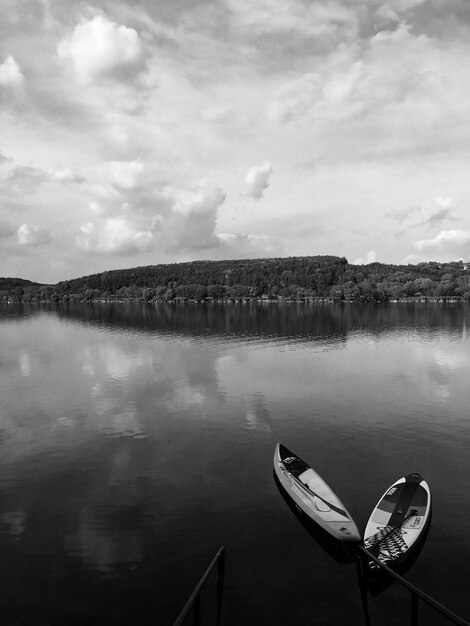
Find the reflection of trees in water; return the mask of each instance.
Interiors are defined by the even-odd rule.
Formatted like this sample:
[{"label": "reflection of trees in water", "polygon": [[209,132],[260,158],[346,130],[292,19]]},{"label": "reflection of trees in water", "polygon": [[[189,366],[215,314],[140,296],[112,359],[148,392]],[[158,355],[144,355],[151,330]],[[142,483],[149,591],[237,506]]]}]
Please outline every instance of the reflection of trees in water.
[{"label": "reflection of trees in water", "polygon": [[77,304],[61,305],[54,309],[59,317],[71,319],[90,324],[161,333],[178,333],[191,336],[203,336],[220,335],[230,337],[279,337],[300,339],[325,338],[345,339],[348,333],[362,330],[378,334],[401,328],[405,330],[462,332],[470,320],[470,309],[464,304],[391,303],[378,305],[353,303],[339,304],[293,303],[164,303],[150,304],[128,303],[110,303],[106,304]]}]

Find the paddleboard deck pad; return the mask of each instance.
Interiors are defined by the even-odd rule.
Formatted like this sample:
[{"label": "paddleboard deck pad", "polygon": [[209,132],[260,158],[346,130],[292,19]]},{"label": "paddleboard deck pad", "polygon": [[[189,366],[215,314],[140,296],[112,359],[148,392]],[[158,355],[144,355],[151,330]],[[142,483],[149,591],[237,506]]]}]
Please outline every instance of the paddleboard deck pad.
[{"label": "paddleboard deck pad", "polygon": [[[431,493],[428,485],[419,473],[413,473],[399,479],[389,487],[377,504],[372,513],[366,526],[363,543],[364,547],[383,563],[390,567],[397,565],[403,561],[417,544],[430,519],[431,507]],[[380,568],[372,559],[368,564],[371,569]]]},{"label": "paddleboard deck pad", "polygon": [[360,542],[361,538],[357,527],[353,519],[339,499],[325,482],[308,464],[282,444],[277,444],[274,456],[274,470],[279,482],[298,509],[304,513],[337,540],[348,542]]}]

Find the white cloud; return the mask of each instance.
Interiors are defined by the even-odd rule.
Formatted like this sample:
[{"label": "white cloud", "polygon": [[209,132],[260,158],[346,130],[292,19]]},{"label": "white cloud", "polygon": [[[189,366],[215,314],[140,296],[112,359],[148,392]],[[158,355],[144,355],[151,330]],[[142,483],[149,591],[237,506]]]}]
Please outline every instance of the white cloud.
[{"label": "white cloud", "polygon": [[17,239],[20,246],[38,246],[50,241],[50,234],[48,230],[36,225],[24,223],[17,229]]},{"label": "white cloud", "polygon": [[230,257],[245,258],[257,258],[267,256],[271,256],[276,250],[279,254],[279,245],[267,236],[236,232],[237,233],[218,233],[217,236],[223,243]]},{"label": "white cloud", "polygon": [[116,219],[110,218],[106,219],[103,224],[99,227],[90,222],[82,225],[79,235],[77,237],[77,245],[83,250],[106,254],[135,252],[147,250],[152,244],[153,240],[153,234],[149,231],[139,231],[131,221],[121,217]]},{"label": "white cloud", "polygon": [[222,242],[215,233],[219,207],[224,203],[226,195],[223,189],[208,187],[204,184],[200,184],[193,190],[135,188],[131,186],[122,189],[108,200],[104,196],[98,201],[92,201],[89,207],[96,216],[96,221],[83,224],[76,240],[78,246],[86,250],[105,254],[140,252],[151,250],[163,250],[171,252],[210,250],[221,246]]},{"label": "white cloud", "polygon": [[420,252],[425,253],[427,258],[431,258],[437,261],[450,261],[458,259],[470,259],[470,232],[465,230],[460,229],[458,230],[447,230],[441,231],[435,238],[416,241],[414,245]]},{"label": "white cloud", "polygon": [[453,219],[452,211],[456,209],[458,205],[454,198],[436,197],[424,204],[421,208],[421,215],[424,223],[431,225],[433,225],[447,219]]},{"label": "white cloud", "polygon": [[197,187],[195,191],[180,193],[180,197],[173,207],[176,212],[186,215],[193,214],[202,214],[216,211],[221,204],[226,200],[226,193],[220,188],[208,188],[203,180]]},{"label": "white cloud", "polygon": [[375,251],[374,250],[370,250],[367,254],[365,259],[361,258],[354,260],[353,264],[356,265],[365,265],[373,263],[377,261],[377,256]]},{"label": "white cloud", "polygon": [[144,64],[143,45],[136,30],[116,23],[109,20],[103,15],[96,15],[92,20],[82,20],[76,27],[71,36],[58,44],[57,51],[60,58],[71,62],[78,82],[86,85],[102,77],[133,80],[136,74],[143,70]]},{"label": "white cloud", "polygon": [[221,241],[215,233],[218,211],[219,207],[225,202],[226,194],[221,188],[209,188],[201,183],[196,190],[190,194],[186,193],[175,202],[171,213],[164,222],[160,222],[161,234],[164,247],[170,250],[176,250],[180,249],[196,251],[216,248],[221,245]]},{"label": "white cloud", "polygon": [[395,209],[389,212],[389,217],[400,224],[409,227],[421,226],[424,225],[430,227],[434,226],[447,220],[451,221],[455,221],[454,213],[458,208],[458,203],[456,199],[448,197],[436,197],[428,200],[420,206],[415,206],[399,209]]},{"label": "white cloud", "polygon": [[85,178],[79,174],[73,172],[67,168],[65,169],[57,170],[52,173],[53,178],[58,182],[65,183],[81,183],[85,181]]},{"label": "white cloud", "polygon": [[113,184],[122,189],[131,189],[135,187],[140,176],[144,169],[144,163],[140,160],[136,160],[132,161],[113,161],[109,163],[110,170]]},{"label": "white cloud", "polygon": [[429,249],[442,249],[447,248],[450,246],[465,246],[470,244],[470,232],[462,230],[442,230],[434,239],[420,240],[415,242],[415,246],[420,250]]},{"label": "white cloud", "polygon": [[258,200],[262,198],[265,191],[270,186],[270,180],[269,180],[273,170],[271,163],[267,162],[260,166],[254,166],[250,169],[245,178],[246,188],[244,195]]},{"label": "white cloud", "polygon": [[15,87],[20,86],[24,83],[24,78],[21,69],[19,65],[13,57],[10,54],[6,59],[0,66],[0,86],[4,86],[6,87],[10,86]]},{"label": "white cloud", "polygon": [[411,254],[412,255],[408,255],[403,259],[402,264],[406,264],[404,265],[410,264],[415,265],[421,262],[425,261],[425,258],[419,255]]}]

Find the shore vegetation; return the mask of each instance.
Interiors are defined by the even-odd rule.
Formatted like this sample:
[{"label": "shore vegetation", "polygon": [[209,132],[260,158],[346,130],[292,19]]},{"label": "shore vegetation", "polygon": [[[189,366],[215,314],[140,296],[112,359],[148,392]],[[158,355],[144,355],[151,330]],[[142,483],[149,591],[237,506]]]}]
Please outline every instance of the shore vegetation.
[{"label": "shore vegetation", "polygon": [[338,301],[381,302],[393,300],[470,300],[470,264],[462,261],[444,263],[425,262],[414,265],[395,265],[375,262],[367,265],[349,264],[346,258],[334,256],[296,257],[191,262],[154,265],[108,271],[51,284],[41,284],[18,278],[0,278],[0,302],[78,302],[123,300],[156,301],[266,300],[311,301],[319,300]]}]

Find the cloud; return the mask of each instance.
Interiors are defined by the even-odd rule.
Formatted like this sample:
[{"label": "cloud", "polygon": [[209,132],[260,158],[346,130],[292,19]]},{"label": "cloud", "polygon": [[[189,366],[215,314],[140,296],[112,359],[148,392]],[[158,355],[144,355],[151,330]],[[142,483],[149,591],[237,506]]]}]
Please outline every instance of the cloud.
[{"label": "cloud", "polygon": [[200,184],[191,197],[176,202],[171,215],[162,230],[166,248],[174,250],[181,249],[192,251],[208,250],[221,246],[221,241],[215,233],[218,209],[224,202],[226,198],[225,192],[219,188],[207,188],[204,184]]},{"label": "cloud", "polygon": [[151,183],[151,179],[142,178],[134,179],[132,174],[144,172],[144,167],[127,167],[122,161],[114,172],[121,169],[131,176],[124,185],[119,181],[121,187],[113,186],[103,186],[95,189],[99,194],[99,199],[92,201],[90,208],[96,217],[94,221],[83,224],[76,240],[78,247],[87,251],[106,254],[143,252],[150,250],[177,253],[192,251],[211,250],[221,246],[222,242],[215,233],[217,222],[218,210],[225,200],[226,193],[218,187],[209,187],[202,183],[190,190],[147,188]]},{"label": "cloud", "polygon": [[122,189],[131,189],[135,187],[140,176],[143,172],[144,168],[144,164],[140,159],[132,161],[113,161],[109,163],[109,167],[113,184]]},{"label": "cloud", "polygon": [[424,204],[421,208],[420,212],[424,223],[428,225],[433,226],[445,220],[453,220],[455,219],[452,212],[457,208],[458,204],[453,198],[436,197]]},{"label": "cloud", "polygon": [[46,229],[35,225],[24,223],[17,229],[17,236],[18,244],[22,246],[38,246],[50,241],[50,232]]},{"label": "cloud", "polygon": [[19,65],[14,58],[10,54],[6,59],[0,66],[0,86],[7,87],[17,87],[23,85],[24,79],[21,69]]},{"label": "cloud", "polygon": [[468,231],[460,230],[446,230],[440,232],[436,237],[432,239],[416,241],[415,244],[418,249],[422,250],[432,248],[441,248],[450,245],[468,245],[470,242],[470,234]]},{"label": "cloud", "polygon": [[260,166],[254,166],[250,169],[245,178],[246,188],[244,195],[245,196],[258,200],[262,198],[265,190],[270,186],[270,177],[273,171],[272,164],[267,162]]},{"label": "cloud", "polygon": [[374,16],[378,21],[379,25],[385,27],[389,25],[393,26],[402,21],[403,17],[403,13],[407,13],[412,9],[426,2],[426,0],[390,0],[382,4],[376,9]]},{"label": "cloud", "polygon": [[454,260],[460,258],[468,259],[470,256],[470,232],[465,230],[460,229],[458,230],[443,230],[435,237],[431,239],[419,240],[414,243],[415,247],[420,251],[427,254],[429,259],[432,254],[435,260]]},{"label": "cloud", "polygon": [[6,239],[11,237],[15,235],[17,231],[15,227],[8,223],[4,222],[0,222],[0,239]]},{"label": "cloud", "polygon": [[388,217],[402,225],[412,227],[424,225],[428,227],[433,227],[445,221],[455,221],[454,212],[458,207],[458,203],[454,198],[444,197],[437,197],[429,199],[420,206],[415,206],[392,210],[388,213]]},{"label": "cloud", "polygon": [[66,168],[67,169],[57,170],[52,172],[52,176],[55,181],[66,184],[69,183],[81,183],[87,180],[83,176],[77,173],[72,172],[70,169]]},{"label": "cloud", "polygon": [[278,246],[268,235],[258,235],[247,233],[235,232],[233,233],[219,233],[217,236],[223,243],[228,253],[229,257],[244,258],[258,258],[271,255],[276,251],[280,251]]},{"label": "cloud", "polygon": [[356,120],[370,115],[377,116],[377,111],[382,109],[396,118],[397,110],[388,109],[392,105],[407,106],[410,96],[422,96],[424,82],[433,82],[432,65],[426,55],[434,57],[436,53],[431,42],[425,37],[415,37],[406,24],[401,24],[396,30],[379,32],[360,47],[356,43],[339,48],[336,53],[324,58],[321,65],[313,64],[315,70],[296,77],[282,86],[268,108],[271,118],[282,123],[301,118],[316,121],[336,122],[347,119]]},{"label": "cloud", "polygon": [[[465,157],[470,131],[470,39],[470,6],[455,0],[443,14],[440,0],[285,0],[221,0],[73,3],[49,2],[49,23],[42,9],[26,10],[27,1],[9,2],[6,20],[0,27],[3,44],[0,65],[2,99],[6,99],[1,151],[15,159],[0,166],[0,201],[6,221],[34,223],[49,229],[54,237],[54,255],[36,254],[37,270],[56,263],[55,272],[93,272],[97,259],[82,250],[110,256],[99,263],[119,268],[119,254],[133,254],[136,264],[241,254],[300,254],[337,252],[370,263],[367,252],[374,248],[382,261],[402,260],[410,252],[422,254],[412,241],[431,242],[440,231],[456,228],[470,231],[466,209],[470,196],[465,186]],[[377,243],[377,206],[382,214],[396,206]],[[334,214],[351,236],[338,233],[327,217]],[[79,249],[65,249],[70,233],[78,236]],[[32,260],[34,249],[25,249],[21,261]],[[22,204],[22,218],[16,221],[8,208],[18,211]],[[203,188],[194,183],[204,177],[210,182]],[[2,239],[4,248],[17,240]]]},{"label": "cloud", "polygon": [[240,29],[245,37],[265,35],[278,35],[286,34],[292,36],[293,32],[297,36],[313,39],[324,36],[334,36],[341,27],[350,29],[356,21],[354,12],[338,2],[324,2],[307,3],[296,0],[284,0],[281,4],[276,0],[258,0],[254,2],[250,0],[225,0],[231,12],[232,23]]},{"label": "cloud", "polygon": [[417,34],[411,26],[403,22],[393,31],[382,31],[370,37],[350,43],[345,42],[329,55],[310,60],[302,72],[292,72],[289,79],[282,82],[268,94],[267,113],[272,122],[291,128],[291,132],[303,133],[310,141],[308,152],[319,154],[321,158],[331,155],[332,159],[352,160],[357,158],[382,159],[387,156],[455,153],[457,146],[463,146],[469,131],[468,118],[465,113],[470,105],[470,93],[467,87],[470,74],[468,43],[459,39],[449,46],[432,36]]},{"label": "cloud", "polygon": [[35,190],[43,183],[50,180],[50,175],[45,171],[35,167],[29,166],[14,166],[8,173],[5,179],[0,182],[0,190],[8,189],[20,193],[30,193]]},{"label": "cloud", "polygon": [[146,250],[153,244],[153,234],[149,231],[139,231],[135,225],[129,220],[123,217],[118,218],[107,218],[99,228],[94,224],[90,222],[83,225],[82,226],[76,240],[77,246],[86,251],[108,254],[121,253],[141,252]]},{"label": "cloud", "polygon": [[406,265],[410,264],[415,265],[426,260],[423,256],[413,254],[409,254],[411,255],[408,255],[403,259],[402,264]]},{"label": "cloud", "polygon": [[365,259],[361,258],[356,259],[353,263],[355,265],[365,265],[370,264],[376,262],[377,258],[376,252],[374,250],[370,250],[367,254]]},{"label": "cloud", "polygon": [[142,42],[136,30],[116,23],[109,20],[103,15],[97,15],[89,20],[83,19],[76,27],[71,36],[58,44],[57,49],[59,58],[72,63],[77,81],[81,84],[86,85],[102,78],[109,78],[126,82],[133,82],[135,78],[144,68],[144,54]]},{"label": "cloud", "polygon": [[[41,169],[29,166],[15,166],[7,172],[6,176],[0,179],[0,198],[3,208],[11,210],[23,209],[27,207],[32,194],[36,193],[43,183],[47,182],[51,179],[51,175]],[[24,201],[27,197],[27,202]]]}]

